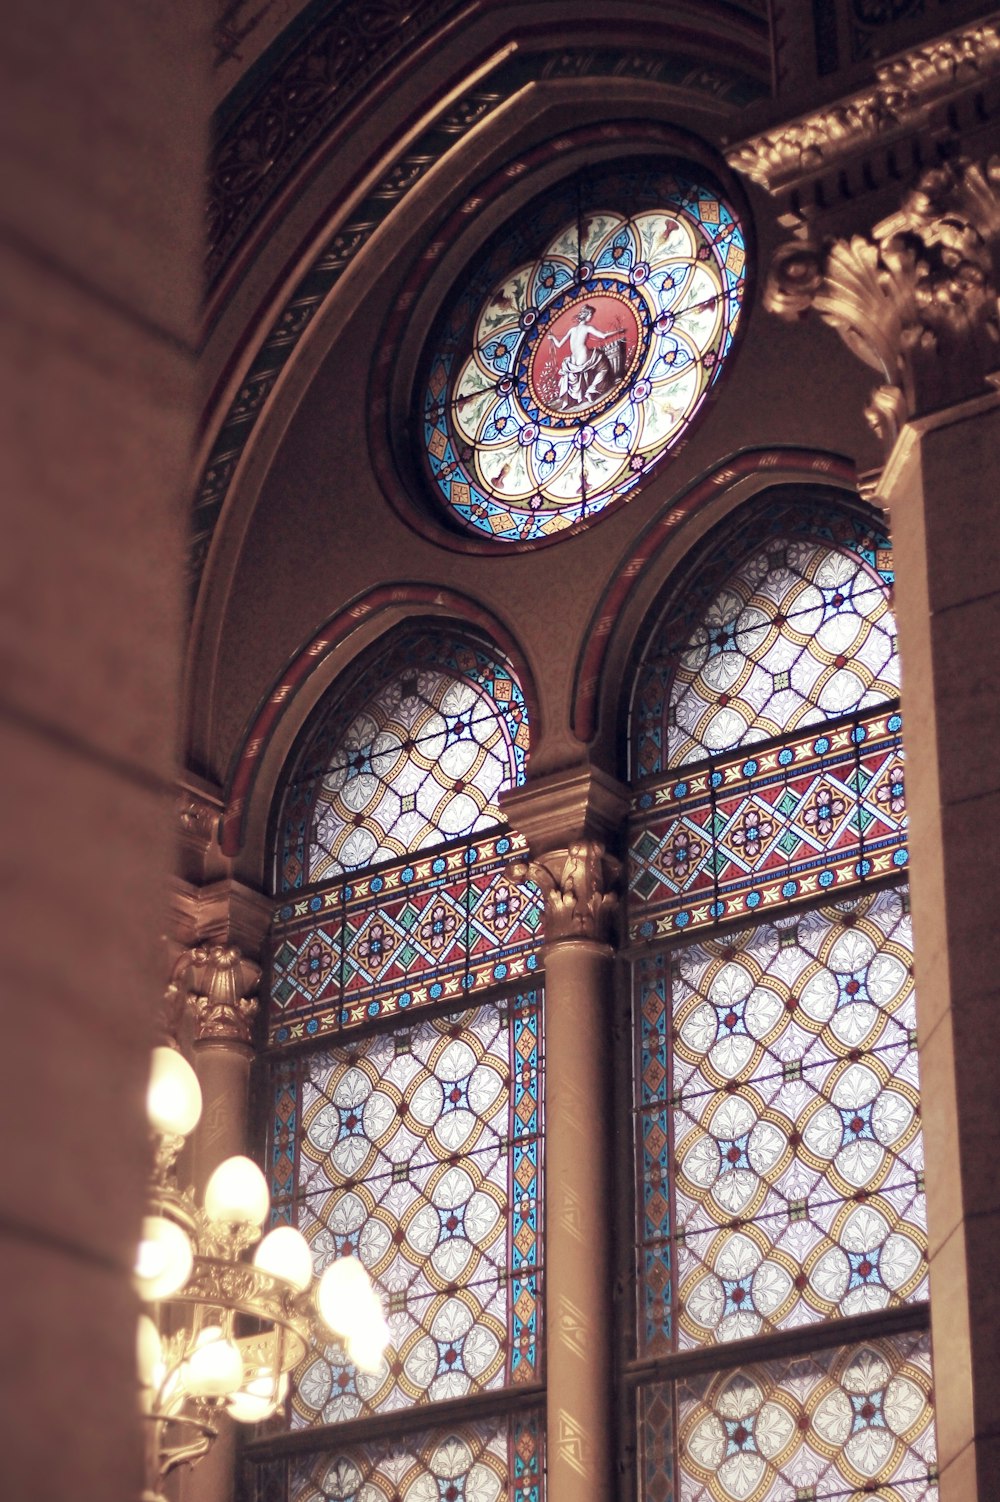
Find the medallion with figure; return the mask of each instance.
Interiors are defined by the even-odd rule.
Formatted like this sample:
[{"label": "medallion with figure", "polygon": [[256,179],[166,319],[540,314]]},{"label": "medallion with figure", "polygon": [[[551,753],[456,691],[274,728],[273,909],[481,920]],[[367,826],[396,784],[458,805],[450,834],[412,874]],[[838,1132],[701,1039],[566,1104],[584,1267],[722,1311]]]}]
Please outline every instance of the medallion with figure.
[{"label": "medallion with figure", "polygon": [[447,307],[429,359],[421,404],[422,450],[435,493],[454,525],[500,542],[537,543],[579,526],[630,496],[686,430],[714,383],[733,342],[744,297],[746,250],[740,222],[715,187],[652,164],[569,184],[544,196],[505,232]]}]

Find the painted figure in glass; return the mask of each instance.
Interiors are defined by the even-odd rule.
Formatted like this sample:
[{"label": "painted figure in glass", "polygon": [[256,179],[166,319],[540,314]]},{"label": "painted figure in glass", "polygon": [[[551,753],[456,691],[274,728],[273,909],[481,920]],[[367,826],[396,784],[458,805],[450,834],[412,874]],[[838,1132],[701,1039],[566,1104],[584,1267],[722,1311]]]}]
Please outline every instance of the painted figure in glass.
[{"label": "painted figure in glass", "polygon": [[555,349],[559,350],[568,342],[568,351],[560,363],[558,383],[558,405],[562,411],[589,405],[611,392],[624,375],[626,366],[626,329],[620,318],[611,329],[603,331],[593,325],[595,305],[588,301],[578,308],[570,328],[560,338],[551,332],[548,337]]}]

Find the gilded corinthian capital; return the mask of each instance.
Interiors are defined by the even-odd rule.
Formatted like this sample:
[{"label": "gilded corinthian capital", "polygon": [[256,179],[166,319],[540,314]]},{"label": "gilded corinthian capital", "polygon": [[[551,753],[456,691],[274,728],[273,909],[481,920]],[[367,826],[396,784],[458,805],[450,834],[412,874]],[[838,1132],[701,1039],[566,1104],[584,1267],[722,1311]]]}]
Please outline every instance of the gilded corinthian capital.
[{"label": "gilded corinthian capital", "polygon": [[187,950],[175,970],[175,978],[185,994],[187,1005],[193,1015],[195,1043],[226,1041],[249,1044],[251,1037],[251,1024],[259,1006],[252,993],[256,990],[261,974],[260,967],[245,957],[236,945],[201,945]]},{"label": "gilded corinthian capital", "polygon": [[608,942],[612,939],[619,899],[614,887],[621,870],[621,862],[607,853],[603,844],[593,840],[582,840],[573,843],[566,849],[549,852],[539,858],[513,863],[509,869],[512,879],[520,881],[530,879],[538,885],[545,899],[545,937],[547,941],[576,937]]},{"label": "gilded corinthian capital", "polygon": [[764,297],[766,308],[789,321],[814,308],[857,356],[881,376],[865,414],[888,451],[906,420],[984,393],[1000,382],[1000,319],[997,314],[1000,273],[1000,158],[994,156],[983,166],[963,160],[927,171],[905,198],[899,211],[876,225],[871,235],[829,241],[820,247],[798,240],[779,248],[772,262]]}]

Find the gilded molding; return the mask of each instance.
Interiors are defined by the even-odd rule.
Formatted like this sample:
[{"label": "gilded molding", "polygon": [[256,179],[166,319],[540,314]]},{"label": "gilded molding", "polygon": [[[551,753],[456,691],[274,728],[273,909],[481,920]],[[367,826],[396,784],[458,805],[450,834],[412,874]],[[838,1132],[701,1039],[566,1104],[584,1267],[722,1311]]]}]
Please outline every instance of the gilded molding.
[{"label": "gilded molding", "polygon": [[726,153],[729,165],[773,193],[793,187],[833,165],[842,158],[875,145],[892,133],[921,124],[929,111],[947,97],[980,83],[1000,67],[1000,24],[982,23],[960,30],[895,57],[876,68],[874,84],[856,94],[734,146]]},{"label": "gilded molding", "polygon": [[258,1009],[258,1002],[254,997],[261,975],[260,966],[245,957],[236,945],[202,945],[189,949],[177,964],[174,983],[183,988],[187,1006],[194,1018],[194,1042],[233,1042],[248,1046],[251,1040],[251,1026]]},{"label": "gilded molding", "polygon": [[900,210],[875,226],[870,237],[859,235],[818,246],[798,239],[779,248],[773,259],[764,296],[767,309],[792,322],[814,307],[854,354],[883,378],[866,407],[866,416],[889,452],[906,420],[980,395],[996,384],[1000,367],[1000,320],[997,313],[1000,276],[1000,157],[993,157],[983,166],[963,160],[928,170],[904,199]]},{"label": "gilded molding", "polygon": [[615,885],[622,869],[620,861],[607,853],[603,844],[594,840],[582,840],[570,844],[568,849],[551,851],[541,857],[512,863],[509,869],[514,881],[532,880],[540,887],[545,900],[545,938],[547,942],[570,938],[587,938],[606,943],[612,941],[619,902]]}]

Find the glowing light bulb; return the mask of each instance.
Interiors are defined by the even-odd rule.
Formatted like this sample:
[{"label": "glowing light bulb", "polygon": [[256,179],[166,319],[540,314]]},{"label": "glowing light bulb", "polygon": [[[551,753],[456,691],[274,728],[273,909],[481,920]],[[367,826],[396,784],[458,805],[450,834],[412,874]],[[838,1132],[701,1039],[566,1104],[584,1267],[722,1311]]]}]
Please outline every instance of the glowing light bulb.
[{"label": "glowing light bulb", "polygon": [[315,1300],[321,1317],[333,1334],[348,1336],[355,1326],[360,1301],[365,1300],[371,1292],[370,1279],[362,1263],[354,1256],[339,1258],[327,1266],[319,1281]]},{"label": "glowing light bulb", "polygon": [[225,1160],[214,1170],[206,1186],[204,1200],[205,1210],[211,1220],[219,1223],[233,1225],[262,1225],[267,1216],[269,1208],[269,1194],[265,1178],[258,1166],[245,1156],[236,1155]]},{"label": "glowing light bulb", "polygon": [[186,1386],[189,1393],[196,1397],[224,1397],[238,1390],[243,1382],[244,1370],[242,1354],[234,1342],[226,1338],[218,1327],[211,1327],[201,1334],[186,1365]]},{"label": "glowing light bulb", "polygon": [[134,1284],[140,1297],[149,1303],[168,1298],[185,1285],[193,1264],[193,1252],[190,1240],[181,1226],[163,1216],[145,1216],[134,1271]]},{"label": "glowing light bulb", "polygon": [[192,1067],[176,1049],[162,1046],[153,1049],[147,1097],[147,1115],[154,1130],[161,1136],[170,1135],[185,1137],[192,1131],[201,1116],[202,1098],[200,1085]]},{"label": "glowing light bulb", "polygon": [[265,1236],[256,1249],[253,1260],[255,1266],[288,1283],[298,1292],[304,1291],[311,1282],[313,1270],[311,1250],[303,1235],[292,1226],[284,1225],[275,1228]]},{"label": "glowing light bulb", "polygon": [[288,1389],[288,1376],[286,1372],[279,1376],[276,1384],[271,1370],[265,1369],[258,1378],[252,1380],[230,1398],[226,1406],[230,1415],[241,1423],[259,1423],[272,1415],[285,1399]]}]

